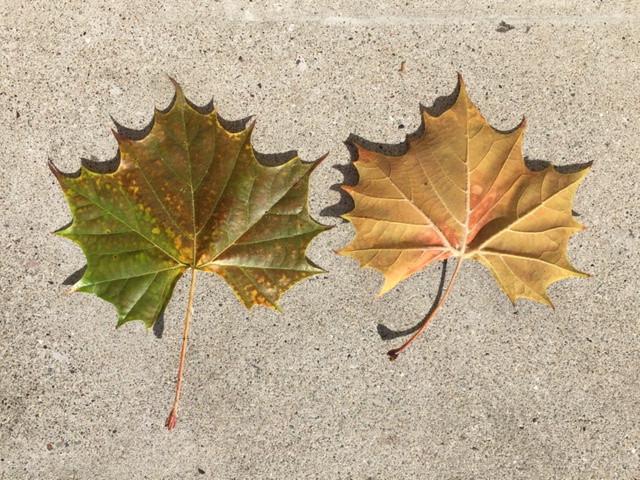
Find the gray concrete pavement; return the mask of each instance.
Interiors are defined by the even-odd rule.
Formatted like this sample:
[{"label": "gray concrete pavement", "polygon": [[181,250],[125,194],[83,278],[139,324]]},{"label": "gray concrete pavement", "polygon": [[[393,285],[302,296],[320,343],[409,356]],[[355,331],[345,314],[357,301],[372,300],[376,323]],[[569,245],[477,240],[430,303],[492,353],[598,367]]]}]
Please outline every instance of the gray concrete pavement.
[{"label": "gray concrete pavement", "polygon": [[[637,478],[640,474],[640,333],[639,316],[640,158],[639,110],[640,7],[636,1],[597,2],[532,0],[527,2],[369,2],[291,1],[150,2],[68,1],[57,4],[41,1],[0,4],[0,479],[353,478]],[[74,243],[49,233],[70,221],[68,208],[46,163],[50,158],[64,171],[77,171],[81,157],[109,161],[116,153],[111,117],[128,128],[142,128],[150,122],[154,106],[165,108],[174,94],[166,75],[176,78],[195,105],[213,100],[222,117],[232,120],[255,116],[254,148],[267,154],[296,149],[305,161],[332,152],[311,178],[310,210],[321,222],[338,226],[313,241],[307,256],[329,272],[300,283],[282,297],[283,315],[260,307],[248,313],[224,283],[214,276],[199,275],[178,425],[171,433],[162,426],[173,396],[188,278],[180,281],[166,313],[162,340],[137,323],[115,330],[115,308],[95,297],[83,294],[64,295],[64,280],[85,263]],[[393,364],[383,354],[403,340],[384,341],[377,333],[379,323],[397,331],[411,327],[429,310],[439,287],[442,266],[432,266],[376,299],[383,276],[333,252],[353,237],[351,226],[330,215],[341,196],[330,188],[344,179],[338,168],[351,160],[344,142],[352,133],[373,142],[396,144],[420,126],[419,103],[428,106],[455,90],[457,71],[463,74],[470,96],[494,128],[511,129],[526,115],[525,157],[561,165],[596,162],[575,196],[574,209],[589,228],[571,239],[568,253],[575,266],[592,274],[592,278],[564,280],[549,289],[557,310],[522,299],[513,307],[481,264],[466,263],[446,304],[419,340]]]}]

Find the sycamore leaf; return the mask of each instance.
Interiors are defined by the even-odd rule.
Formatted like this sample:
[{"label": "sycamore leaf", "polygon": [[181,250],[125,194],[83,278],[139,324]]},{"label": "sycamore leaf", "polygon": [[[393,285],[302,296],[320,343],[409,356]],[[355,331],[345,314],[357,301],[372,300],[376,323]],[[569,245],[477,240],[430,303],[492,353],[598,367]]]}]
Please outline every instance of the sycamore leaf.
[{"label": "sycamore leaf", "polygon": [[[407,153],[398,157],[392,157],[358,147],[358,159],[355,163],[360,179],[355,187],[343,187],[353,198],[356,207],[344,217],[353,224],[356,233],[353,241],[338,252],[358,260],[360,266],[378,269],[386,277],[380,295],[401,281],[435,261],[455,257],[458,261],[449,286],[433,313],[442,304],[463,259],[474,259],[485,265],[513,303],[517,297],[526,297],[552,306],[546,291],[548,284],[567,277],[588,275],[575,269],[565,255],[569,236],[584,227],[572,216],[571,204],[576,188],[590,166],[569,174],[557,172],[552,166],[536,172],[529,170],[523,161],[521,145],[525,122],[509,133],[499,132],[491,128],[468,97],[461,77],[459,77],[459,95],[452,107],[436,118],[423,111],[424,135],[408,144]],[[388,353],[392,359],[414,338],[432,316],[423,321],[422,328],[402,347]]]},{"label": "sycamore leaf", "polygon": [[256,160],[250,141],[252,127],[233,134],[222,127],[215,111],[203,115],[187,102],[179,85],[174,82],[176,93],[172,105],[164,112],[156,110],[149,135],[139,140],[131,140],[114,133],[119,145],[119,166],[114,173],[100,174],[83,167],[77,175],[65,175],[49,164],[60,184],[73,216],[72,224],[56,232],[80,245],[87,259],[87,268],[74,290],[93,293],[116,306],[119,326],[131,320],[142,320],[149,329],[167,305],[177,281],[188,268],[192,270],[188,312],[185,322],[185,338],[196,270],[211,272],[223,277],[247,308],[257,304],[279,309],[278,300],[282,293],[300,280],[323,271],[307,262],[305,251],[311,239],[326,228],[309,217],[307,205],[309,175],[323,158],[313,163],[303,163],[296,157],[279,166],[263,166]]}]

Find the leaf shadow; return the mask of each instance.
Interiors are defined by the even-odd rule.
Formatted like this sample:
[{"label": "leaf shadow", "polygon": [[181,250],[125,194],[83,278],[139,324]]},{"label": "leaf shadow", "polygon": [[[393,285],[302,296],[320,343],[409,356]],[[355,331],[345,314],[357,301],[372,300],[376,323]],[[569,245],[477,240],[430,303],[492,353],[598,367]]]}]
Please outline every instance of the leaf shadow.
[{"label": "leaf shadow", "polygon": [[340,172],[343,176],[343,181],[329,187],[330,190],[339,193],[340,197],[337,203],[326,207],[319,212],[320,216],[325,217],[331,217],[339,219],[343,224],[348,222],[341,217],[355,208],[355,204],[350,194],[341,188],[344,185],[353,186],[357,184],[358,178],[358,174],[353,162],[358,155],[351,153],[351,149],[355,150],[354,146],[346,141],[345,144],[352,155],[349,164],[335,164],[331,167]]},{"label": "leaf shadow", "polygon": [[83,167],[95,173],[107,174],[114,173],[118,168],[120,164],[120,155],[119,150],[113,158],[105,161],[101,161],[95,157],[91,156],[90,158],[81,158],[81,163]]},{"label": "leaf shadow", "polygon": [[387,341],[412,334],[418,330],[426,320],[434,311],[441,299],[444,291],[447,269],[447,265],[448,259],[445,259],[442,263],[442,268],[440,282],[436,296],[429,311],[420,322],[410,328],[402,330],[393,330],[382,324],[377,324],[377,332],[382,340]]},{"label": "leaf shadow", "polygon": [[[350,186],[356,185],[359,177],[354,164],[359,158],[356,144],[368,150],[381,153],[387,156],[400,156],[406,153],[409,141],[415,140],[423,135],[425,127],[423,119],[421,124],[415,132],[406,135],[405,141],[395,144],[381,143],[368,140],[352,133],[344,143],[350,155],[350,161],[346,164],[336,164],[331,167],[343,174],[343,181],[331,186],[330,190],[340,193],[338,202],[325,208],[320,212],[320,216],[339,218],[343,223],[347,221],[341,217],[352,210],[355,205],[351,196],[341,188],[343,185]],[[428,107],[420,104],[420,112],[424,112],[434,117],[439,116],[453,105],[459,93],[460,87],[459,83],[451,94],[436,98],[432,106]]]},{"label": "leaf shadow", "polygon": [[142,139],[149,135],[154,124],[154,119],[152,118],[147,125],[139,129],[132,129],[121,124],[111,116],[110,117],[114,125],[113,128],[117,134],[127,139],[137,141]]},{"label": "leaf shadow", "polygon": [[257,161],[262,165],[271,167],[276,166],[282,165],[286,163],[297,156],[298,156],[297,151],[291,150],[285,152],[279,153],[262,153],[254,150],[254,155]]},{"label": "leaf shadow", "polygon": [[156,338],[161,339],[162,339],[163,334],[165,325],[165,313],[164,308],[161,312],[153,325],[152,330]]},{"label": "leaf shadow", "polygon": [[[550,165],[552,165],[552,163],[548,161],[537,159],[533,159],[528,156],[524,156],[524,163],[528,169],[535,172],[544,170],[546,168]],[[554,165],[553,167],[555,171],[566,174],[575,173],[582,170],[591,164],[591,162],[581,162],[583,163],[578,163],[566,165],[559,165],[561,166]]]},{"label": "leaf shadow", "polygon": [[84,265],[84,266],[74,272],[70,275],[64,280],[63,279],[62,285],[70,286],[74,285],[81,279],[85,272],[87,268],[87,265]]}]

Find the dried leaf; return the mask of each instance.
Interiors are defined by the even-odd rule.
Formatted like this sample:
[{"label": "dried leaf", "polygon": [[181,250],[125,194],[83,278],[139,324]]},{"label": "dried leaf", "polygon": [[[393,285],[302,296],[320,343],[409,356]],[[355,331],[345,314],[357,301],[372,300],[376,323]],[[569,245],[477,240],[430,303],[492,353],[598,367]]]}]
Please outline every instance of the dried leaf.
[{"label": "dried leaf", "polygon": [[[379,294],[386,292],[404,279],[435,261],[455,256],[458,260],[452,281],[463,259],[475,259],[488,268],[500,287],[514,303],[516,297],[526,297],[552,306],[546,291],[550,283],[567,277],[587,275],[573,268],[566,256],[566,245],[571,234],[584,228],[572,215],[571,202],[577,187],[590,166],[573,173],[560,173],[550,166],[541,171],[532,171],[527,168],[520,153],[525,121],[512,132],[502,133],[491,128],[470,100],[460,76],[458,98],[450,109],[436,118],[423,111],[424,135],[408,144],[407,152],[397,158],[357,147],[359,159],[355,164],[361,179],[355,187],[343,187],[353,198],[356,208],[344,217],[354,225],[356,233],[353,241],[339,252],[357,260],[361,266],[377,269],[384,274],[385,282]],[[388,353],[393,359],[406,345]],[[442,304],[451,287],[451,282],[437,308]]]}]

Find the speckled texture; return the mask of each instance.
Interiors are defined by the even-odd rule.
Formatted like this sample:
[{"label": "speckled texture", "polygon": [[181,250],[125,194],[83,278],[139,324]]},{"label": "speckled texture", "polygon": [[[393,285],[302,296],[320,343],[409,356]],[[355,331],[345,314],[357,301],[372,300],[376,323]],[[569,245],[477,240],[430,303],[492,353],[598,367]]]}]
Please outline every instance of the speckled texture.
[{"label": "speckled texture", "polygon": [[[0,4],[0,286],[0,479],[356,478],[637,478],[640,471],[640,344],[639,331],[640,141],[638,136],[640,32],[639,6],[636,1],[498,2],[377,2],[317,1],[125,2],[100,0],[52,2],[37,1]],[[282,297],[283,315],[261,307],[248,313],[219,277],[199,275],[178,425],[171,433],[162,426],[172,401],[188,284],[182,279],[165,314],[165,334],[159,340],[139,322],[117,329],[114,307],[86,294],[64,295],[66,278],[85,264],[81,252],[72,243],[49,233],[71,220],[67,206],[45,162],[50,159],[63,171],[77,171],[81,159],[110,160],[118,148],[110,130],[113,119],[131,129],[147,126],[155,106],[166,108],[174,92],[167,75],[178,79],[190,100],[201,106],[213,99],[220,114],[229,121],[255,116],[254,146],[262,153],[276,153],[296,149],[305,161],[332,152],[311,178],[310,210],[321,222],[338,226],[314,239],[307,255],[329,273],[300,282]],[[419,127],[419,104],[439,109],[456,87],[456,72],[463,73],[470,97],[493,126],[508,130],[527,117],[523,151],[527,159],[563,165],[596,162],[576,194],[573,208],[589,228],[569,241],[571,263],[594,277],[561,281],[549,288],[556,310],[526,300],[512,306],[482,265],[466,262],[444,307],[420,339],[392,364],[383,353],[403,340],[382,341],[377,324],[396,330],[410,328],[429,310],[438,290],[442,266],[429,267],[378,299],[382,276],[332,252],[352,239],[353,229],[334,215],[345,209],[335,188],[352,156],[343,142],[353,134],[375,143],[397,144]]]}]

